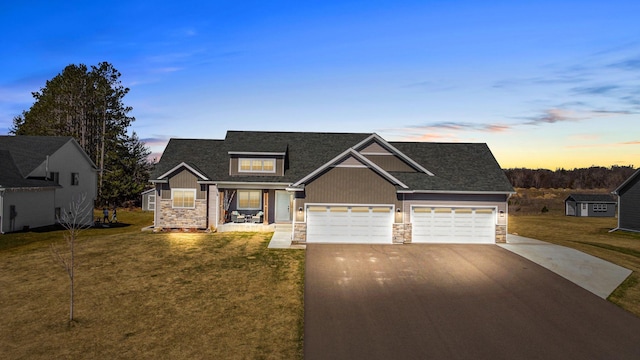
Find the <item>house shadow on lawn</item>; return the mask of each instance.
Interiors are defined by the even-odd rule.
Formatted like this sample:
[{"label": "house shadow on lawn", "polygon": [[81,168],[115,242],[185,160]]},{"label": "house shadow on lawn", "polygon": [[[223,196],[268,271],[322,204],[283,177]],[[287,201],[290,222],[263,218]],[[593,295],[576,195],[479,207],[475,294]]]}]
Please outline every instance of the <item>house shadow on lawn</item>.
[{"label": "house shadow on lawn", "polygon": [[[43,233],[55,231],[66,230],[63,226],[59,224],[54,224],[56,225],[52,225],[34,228],[28,228],[16,232],[26,232]],[[96,222],[91,226],[87,228],[94,229],[101,229],[118,228],[127,227],[131,226],[131,224],[119,222],[115,223],[106,223]]]}]

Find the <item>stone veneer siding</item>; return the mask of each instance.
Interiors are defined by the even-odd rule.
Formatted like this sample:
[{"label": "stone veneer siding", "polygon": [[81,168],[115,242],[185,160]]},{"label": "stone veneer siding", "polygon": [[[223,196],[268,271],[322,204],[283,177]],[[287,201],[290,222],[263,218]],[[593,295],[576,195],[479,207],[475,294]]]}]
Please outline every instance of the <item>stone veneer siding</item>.
[{"label": "stone veneer siding", "polygon": [[505,225],[496,225],[495,235],[496,241],[496,243],[506,243],[507,231],[507,226]]},{"label": "stone veneer siding", "polygon": [[305,223],[300,223],[296,222],[294,225],[294,233],[292,243],[295,244],[305,244],[306,242],[306,236],[307,224]]},{"label": "stone veneer siding", "polygon": [[160,200],[160,212],[158,220],[159,224],[156,224],[156,227],[165,228],[198,228],[202,229],[207,227],[207,217],[206,200],[202,199],[195,199],[195,209],[177,208],[172,208],[172,200]]},{"label": "stone veneer siding", "polygon": [[394,223],[393,226],[392,238],[392,242],[395,244],[411,243],[412,237],[412,224]]}]

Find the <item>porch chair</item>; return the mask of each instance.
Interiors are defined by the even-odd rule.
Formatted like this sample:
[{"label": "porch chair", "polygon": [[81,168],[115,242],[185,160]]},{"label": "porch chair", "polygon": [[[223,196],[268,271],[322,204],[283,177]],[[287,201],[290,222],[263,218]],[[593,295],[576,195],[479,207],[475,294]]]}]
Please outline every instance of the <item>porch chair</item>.
[{"label": "porch chair", "polygon": [[245,222],[245,216],[244,214],[240,214],[239,212],[234,210],[233,212],[232,210],[232,222],[236,223]]},{"label": "porch chair", "polygon": [[253,223],[261,223],[262,221],[262,217],[264,213],[263,211],[260,211],[254,215],[252,215],[251,219]]}]

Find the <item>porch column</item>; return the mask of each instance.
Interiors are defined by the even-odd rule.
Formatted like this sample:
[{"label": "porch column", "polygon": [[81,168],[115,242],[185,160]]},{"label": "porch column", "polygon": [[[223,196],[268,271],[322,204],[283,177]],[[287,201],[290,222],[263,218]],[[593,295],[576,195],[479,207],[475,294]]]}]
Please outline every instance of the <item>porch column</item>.
[{"label": "porch column", "polygon": [[219,191],[218,198],[219,198],[218,203],[219,210],[218,213],[219,214],[218,219],[218,224],[224,224],[225,220],[225,216],[224,201],[224,191]]},{"label": "porch column", "polygon": [[268,190],[263,190],[263,213],[264,211],[263,219],[263,223],[264,225],[268,225],[269,211],[269,205],[268,201],[269,197],[268,194]]}]

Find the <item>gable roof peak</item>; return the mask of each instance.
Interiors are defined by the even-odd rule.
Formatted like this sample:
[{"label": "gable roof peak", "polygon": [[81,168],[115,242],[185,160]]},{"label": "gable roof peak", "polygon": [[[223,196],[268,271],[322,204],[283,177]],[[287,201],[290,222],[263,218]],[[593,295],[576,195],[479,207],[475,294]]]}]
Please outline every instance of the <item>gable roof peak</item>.
[{"label": "gable roof peak", "polygon": [[396,148],[383,138],[374,132],[373,134],[351,148],[359,152],[360,151],[373,141],[377,143],[384,148],[395,155],[399,157],[406,162],[412,167],[419,171],[424,173],[430,176],[434,176],[434,174]]}]

